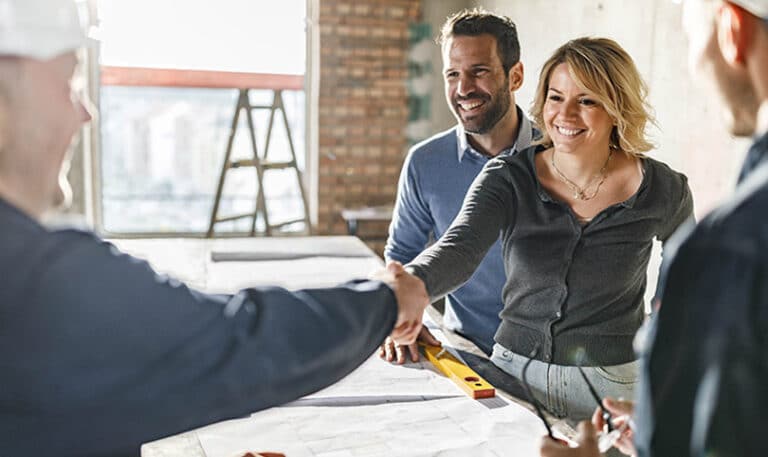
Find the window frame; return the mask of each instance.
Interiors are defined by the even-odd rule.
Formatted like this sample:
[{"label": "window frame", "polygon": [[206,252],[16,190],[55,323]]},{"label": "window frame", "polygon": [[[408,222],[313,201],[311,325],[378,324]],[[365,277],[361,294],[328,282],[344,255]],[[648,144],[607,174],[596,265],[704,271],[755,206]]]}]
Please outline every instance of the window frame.
[{"label": "window frame", "polygon": [[[319,59],[315,57],[319,55],[319,29],[316,25],[319,14],[319,0],[306,0],[305,35],[306,41],[305,75],[289,75],[201,70],[165,69],[138,69],[131,67],[101,67],[98,44],[87,48],[83,58],[89,96],[95,107],[100,107],[100,92],[103,85],[122,85],[149,86],[149,82],[154,81],[160,85],[151,87],[220,88],[238,89],[244,84],[253,89],[273,89],[282,84],[287,85],[286,90],[303,90],[305,101],[304,151],[295,151],[304,155],[305,166],[301,176],[307,195],[310,219],[310,234],[317,223],[318,143],[317,125],[318,121],[317,113],[319,86]],[[97,110],[91,124],[83,129],[82,139],[76,152],[82,155],[83,193],[82,197],[85,221],[100,235],[111,238],[206,238],[206,232],[150,232],[118,232],[105,230],[102,207],[103,203],[101,166],[102,150],[100,117]],[[96,26],[94,18],[98,18],[97,0],[86,0],[89,25]],[[248,235],[242,232],[216,232],[214,237],[235,237]],[[230,85],[221,85],[221,75]]]}]

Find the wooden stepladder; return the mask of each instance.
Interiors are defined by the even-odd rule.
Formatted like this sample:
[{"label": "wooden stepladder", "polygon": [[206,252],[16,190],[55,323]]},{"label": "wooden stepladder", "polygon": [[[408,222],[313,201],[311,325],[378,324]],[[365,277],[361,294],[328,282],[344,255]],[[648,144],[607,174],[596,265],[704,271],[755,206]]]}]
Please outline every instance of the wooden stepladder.
[{"label": "wooden stepladder", "polygon": [[[272,236],[274,230],[292,224],[303,222],[306,234],[310,232],[310,223],[307,199],[300,171],[297,164],[290,128],[284,107],[281,89],[274,89],[272,105],[252,105],[249,96],[249,89],[239,89],[239,94],[228,140],[223,163],[207,233],[207,237],[213,237],[215,225],[221,222],[230,221],[252,217],[250,236],[256,236],[256,222],[259,215],[263,218],[265,228],[263,235]],[[303,217],[274,224],[270,223],[269,213],[263,185],[265,173],[271,170],[283,170],[293,169],[296,175],[303,207]],[[233,168],[254,167],[256,174],[256,184],[258,188],[254,211],[248,213],[219,217],[218,214],[227,172]],[[279,111],[285,127],[291,158],[287,161],[269,161],[268,156],[273,128],[275,124],[275,115]],[[230,160],[241,111],[246,113],[248,132],[254,158],[239,160]],[[256,109],[270,110],[263,155],[259,155],[252,111]]]}]

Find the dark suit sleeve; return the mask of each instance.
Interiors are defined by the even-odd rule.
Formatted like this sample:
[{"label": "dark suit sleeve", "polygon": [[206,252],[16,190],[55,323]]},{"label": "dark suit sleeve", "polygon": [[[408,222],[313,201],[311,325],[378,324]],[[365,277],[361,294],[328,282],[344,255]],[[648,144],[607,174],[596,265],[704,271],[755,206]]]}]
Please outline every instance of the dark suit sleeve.
[{"label": "dark suit sleeve", "polygon": [[44,424],[49,437],[40,441],[58,443],[57,455],[68,455],[66,449],[77,450],[76,455],[108,455],[127,451],[138,453],[140,443],[222,419],[236,417],[296,399],[338,381],[371,355],[395,324],[397,308],[393,292],[380,282],[357,281],[333,288],[293,291],[272,287],[246,289],[231,297],[202,294],[175,280],[155,273],[146,262],[124,255],[112,246],[86,235],[67,233],[58,236],[30,292],[23,317],[15,324],[25,360],[17,366],[29,367],[28,380],[14,408],[30,412],[28,426]]}]

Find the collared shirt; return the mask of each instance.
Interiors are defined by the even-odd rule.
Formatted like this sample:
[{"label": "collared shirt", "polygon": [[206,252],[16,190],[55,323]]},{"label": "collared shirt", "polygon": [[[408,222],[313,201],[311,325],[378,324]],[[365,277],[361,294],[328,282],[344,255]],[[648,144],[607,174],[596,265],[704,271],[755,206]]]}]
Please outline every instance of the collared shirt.
[{"label": "collared shirt", "polygon": [[[509,147],[501,151],[497,156],[504,156],[509,155],[515,151],[519,151],[527,148],[533,140],[535,132],[529,119],[523,114],[521,108],[516,108],[518,112],[519,126],[517,136],[514,143]],[[461,162],[465,154],[470,154],[481,159],[489,160],[489,157],[473,148],[468,139],[468,135],[461,124],[456,126],[457,145],[458,161]]]},{"label": "collared shirt", "polygon": [[[432,239],[440,238],[459,212],[467,190],[477,175],[490,158],[475,151],[470,147],[463,129],[459,126],[436,135],[414,146],[406,157],[400,177],[396,204],[385,250],[386,258],[406,263],[411,261],[428,246]],[[493,335],[500,322],[498,315],[502,308],[501,293],[505,279],[500,244],[496,241],[480,264],[475,274],[462,286],[450,292],[447,297],[443,324],[467,337],[489,354],[493,345]],[[509,143],[514,145],[504,153],[508,154],[517,148],[526,148],[536,134],[531,124],[520,108],[516,108],[520,122],[516,141],[511,138]]]},{"label": "collared shirt", "polygon": [[648,263],[654,236],[664,242],[680,224],[692,215],[692,200],[685,176],[650,158],[642,159],[644,174],[639,190],[625,201],[606,208],[583,226],[568,205],[552,198],[536,177],[535,157],[544,147],[530,147],[515,155],[495,159],[489,162],[468,192],[460,214],[440,240],[407,266],[425,282],[430,295],[438,296],[451,290],[471,276],[487,250],[501,234],[501,244],[507,277],[503,292],[504,308],[501,314],[502,321],[495,338],[498,343],[517,354],[529,356],[538,345],[537,360],[573,366],[576,349],[584,348],[589,365],[615,365],[635,360],[632,340],[643,319],[643,301]]},{"label": "collared shirt", "polygon": [[678,456],[747,456],[768,455],[768,446],[764,438],[765,413],[768,409],[768,236],[768,132],[755,141],[746,157],[740,180],[734,195],[695,226],[689,226],[670,241],[676,247],[665,260],[659,296],[661,300],[659,311],[652,317],[647,336],[650,345],[644,349],[638,396],[635,438],[639,455],[643,457]]}]

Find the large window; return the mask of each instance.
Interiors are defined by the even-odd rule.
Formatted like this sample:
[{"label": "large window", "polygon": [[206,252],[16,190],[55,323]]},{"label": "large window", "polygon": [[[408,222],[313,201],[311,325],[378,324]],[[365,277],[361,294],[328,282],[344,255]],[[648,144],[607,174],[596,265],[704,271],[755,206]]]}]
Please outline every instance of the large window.
[{"label": "large window", "polygon": [[[305,93],[294,82],[305,74],[305,0],[284,0],[278,3],[247,0],[99,0],[102,82],[100,93],[101,135],[99,182],[99,228],[111,234],[150,233],[204,233],[208,226],[239,90],[220,86],[235,74],[256,82],[269,79],[271,89],[249,90],[252,105],[269,105],[281,81],[292,81],[281,92],[300,169],[305,167]],[[301,218],[304,207],[293,170],[269,170],[263,181],[271,223]],[[254,168],[229,170],[219,209],[219,217],[252,212],[256,203],[257,188]],[[270,138],[269,161],[287,160],[290,154],[287,132],[279,115]],[[243,112],[233,146],[233,158],[251,159],[252,150]],[[268,111],[253,110],[258,150],[263,153],[267,135]],[[252,221],[245,219],[217,224],[215,232],[248,231]],[[302,223],[287,228],[303,229]],[[256,225],[263,229],[263,220]]]}]

